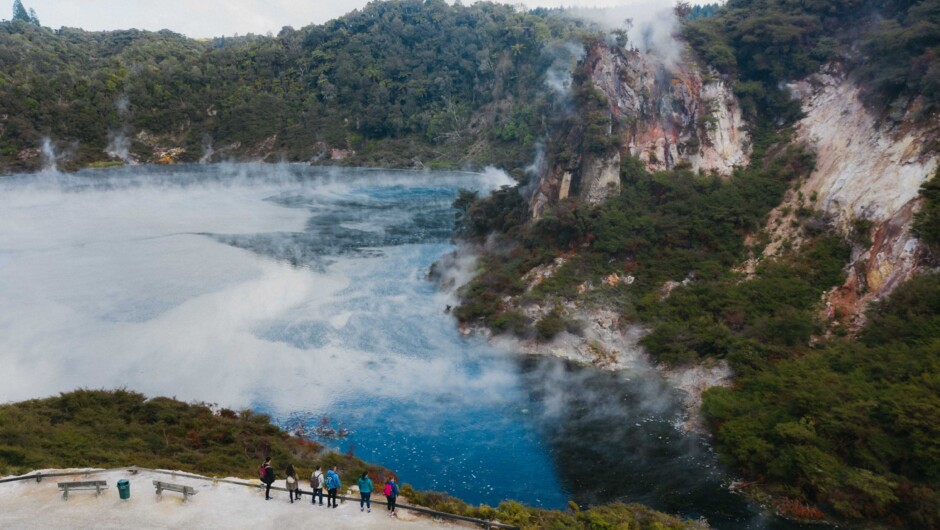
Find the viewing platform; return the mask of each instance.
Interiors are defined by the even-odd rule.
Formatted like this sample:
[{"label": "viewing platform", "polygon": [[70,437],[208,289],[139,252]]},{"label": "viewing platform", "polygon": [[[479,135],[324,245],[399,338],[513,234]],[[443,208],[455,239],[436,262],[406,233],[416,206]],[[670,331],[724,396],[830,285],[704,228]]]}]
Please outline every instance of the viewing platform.
[{"label": "viewing platform", "polygon": [[[372,513],[359,512],[358,492],[336,509],[311,505],[309,494],[291,504],[281,478],[272,489],[272,500],[266,501],[259,480],[215,479],[182,472],[128,468],[106,470],[42,470],[30,473],[22,480],[0,479],[0,528],[253,528],[312,527],[338,529],[400,529],[482,528],[480,523],[446,520],[412,511],[402,506],[398,506],[396,518],[389,516],[380,494],[373,494]],[[99,495],[73,495],[65,502],[57,481],[104,481],[112,485],[123,479],[130,481],[130,498],[123,501],[114,487],[104,491]],[[180,495],[155,495],[154,481],[169,482],[191,488],[197,495],[186,500]]]}]

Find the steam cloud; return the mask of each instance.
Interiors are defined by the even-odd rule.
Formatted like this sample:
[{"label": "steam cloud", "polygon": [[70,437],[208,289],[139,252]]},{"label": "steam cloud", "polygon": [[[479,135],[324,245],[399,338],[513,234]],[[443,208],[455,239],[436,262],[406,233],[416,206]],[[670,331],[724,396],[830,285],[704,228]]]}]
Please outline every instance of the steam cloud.
[{"label": "steam cloud", "polygon": [[[387,267],[406,266],[409,247],[386,249],[381,259],[330,257],[328,269],[318,272],[217,242],[203,234],[264,234],[272,246],[293,244],[288,234],[302,232],[310,220],[310,209],[336,209],[335,200],[353,200],[348,175],[326,175],[314,184],[299,182],[284,166],[266,167],[267,176],[259,177],[251,166],[232,165],[223,180],[179,179],[177,173],[147,176],[137,172],[105,184],[80,176],[60,175],[54,181],[18,176],[0,185],[0,208],[5,212],[0,227],[0,299],[0,357],[10,378],[0,391],[0,401],[27,399],[81,387],[128,387],[151,395],[172,394],[184,399],[215,401],[238,407],[262,401],[279,410],[293,410],[298,392],[322,408],[346,393],[386,387],[385,382],[411,380],[416,373],[424,375],[409,388],[391,387],[384,391],[399,396],[477,388],[474,394],[493,395],[492,388],[506,382],[496,367],[466,381],[455,367],[467,352],[461,343],[435,336],[433,342],[449,343],[447,355],[431,358],[402,355],[385,358],[392,344],[351,345],[347,326],[364,326],[370,314],[347,301],[375,298],[376,280]],[[392,324],[406,317],[420,323],[447,304],[443,293],[433,308],[411,306],[398,297],[379,307]],[[512,182],[504,173],[493,170],[483,175],[452,175],[433,185],[470,184],[486,189]],[[413,176],[374,172],[365,174],[356,185],[385,186],[410,182]],[[380,209],[370,226],[346,226],[345,230],[385,230],[384,222],[406,222]],[[399,280],[401,289],[426,288],[421,271],[416,270]],[[296,191],[305,207],[285,206],[274,199]],[[296,338],[322,328],[329,341]],[[357,369],[373,363],[383,363],[383,371]],[[275,378],[264,375],[281,367],[291,367]],[[453,330],[444,314],[439,330]],[[318,369],[329,364],[331,376]]]},{"label": "steam cloud", "polygon": [[[108,156],[122,160],[125,164],[136,164],[137,162],[130,153],[130,149],[131,143],[128,137],[129,125],[124,121],[119,130],[108,132],[108,143],[104,151]],[[126,96],[122,96],[114,102],[118,115],[123,121],[127,116],[129,112],[130,102]]]},{"label": "steam cloud", "polygon": [[563,98],[567,98],[570,95],[571,77],[573,70],[578,61],[582,60],[585,55],[585,51],[582,45],[570,42],[568,42],[551,48],[546,51],[553,59],[552,64],[546,73],[545,84],[549,88],[557,95]]},{"label": "steam cloud", "polygon": [[664,7],[662,2],[647,1],[618,7],[600,8],[573,8],[569,10],[571,16],[591,22],[608,31],[627,28],[625,21],[632,20],[632,26],[628,30],[629,46],[636,47],[641,51],[659,58],[667,68],[672,68],[678,63],[683,51],[683,44],[674,38],[678,28],[678,22],[671,7]]},{"label": "steam cloud", "polygon": [[120,159],[126,163],[130,164],[135,162],[130,155],[130,141],[124,130],[116,132],[109,132],[108,137],[108,144],[105,149],[105,153],[111,157]]},{"label": "steam cloud", "polygon": [[213,145],[213,141],[211,137],[205,134],[202,141],[202,146],[203,154],[198,162],[203,164],[211,162],[213,156],[215,152]]},{"label": "steam cloud", "polygon": [[57,155],[54,144],[50,137],[43,137],[40,148],[42,164],[42,173],[58,173],[58,167],[59,155]]},{"label": "steam cloud", "polygon": [[129,111],[130,104],[130,100],[125,96],[121,96],[115,103],[119,116],[123,117],[127,115]]}]

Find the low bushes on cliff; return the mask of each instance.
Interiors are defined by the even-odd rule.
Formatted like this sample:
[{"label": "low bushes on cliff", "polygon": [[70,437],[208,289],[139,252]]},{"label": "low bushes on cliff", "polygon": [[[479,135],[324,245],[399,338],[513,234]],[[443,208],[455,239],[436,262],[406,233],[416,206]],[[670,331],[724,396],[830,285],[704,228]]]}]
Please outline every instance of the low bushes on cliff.
[{"label": "low bushes on cliff", "polygon": [[912,230],[935,253],[940,254],[940,168],[938,168],[934,176],[922,185],[920,194],[924,201],[921,210],[915,214]]},{"label": "low bushes on cliff", "polygon": [[733,274],[712,280],[698,281],[676,289],[663,301],[657,293],[651,293],[638,304],[639,314],[647,321],[653,323],[653,330],[642,341],[652,355],[669,364],[681,364],[702,357],[728,358],[739,372],[773,359],[787,356],[807,348],[811,336],[819,331],[815,312],[822,293],[844,280],[843,268],[849,257],[849,246],[837,236],[821,236],[807,243],[799,253],[761,264],[746,282],[743,275]]},{"label": "low bushes on cliff", "polygon": [[707,524],[696,521],[684,520],[658,512],[637,504],[614,503],[596,507],[583,511],[573,504],[571,510],[566,512],[533,508],[511,501],[502,502],[496,508],[484,505],[473,506],[442,493],[434,492],[416,492],[406,484],[402,489],[402,494],[414,503],[440,511],[466,516],[499,521],[503,523],[515,525],[526,530],[544,529],[549,530],[602,529],[659,530],[700,529],[708,528]]}]

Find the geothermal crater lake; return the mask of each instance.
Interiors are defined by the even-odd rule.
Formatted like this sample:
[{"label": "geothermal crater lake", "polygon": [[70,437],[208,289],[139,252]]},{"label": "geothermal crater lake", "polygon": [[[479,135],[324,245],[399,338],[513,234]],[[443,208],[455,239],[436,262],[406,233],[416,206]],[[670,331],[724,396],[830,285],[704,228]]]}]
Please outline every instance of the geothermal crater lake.
[{"label": "geothermal crater lake", "polygon": [[[549,359],[526,358],[460,335],[445,308],[456,300],[426,279],[431,264],[452,250],[453,201],[461,187],[483,192],[511,182],[501,173],[413,172],[313,168],[295,165],[232,164],[208,166],[137,167],[63,174],[20,175],[0,180],[0,356],[5,382],[0,389],[0,402],[42,397],[78,388],[118,388],[264,411],[288,429],[302,429],[329,445],[390,468],[417,488],[445,491],[476,504],[513,499],[549,508],[564,508],[569,498],[583,504],[614,501],[640,502],[671,513],[706,518],[716,528],[784,528],[726,489],[731,480],[703,439],[679,430],[683,414],[674,393],[651,374],[606,373]],[[258,462],[245,462],[247,474]]]}]

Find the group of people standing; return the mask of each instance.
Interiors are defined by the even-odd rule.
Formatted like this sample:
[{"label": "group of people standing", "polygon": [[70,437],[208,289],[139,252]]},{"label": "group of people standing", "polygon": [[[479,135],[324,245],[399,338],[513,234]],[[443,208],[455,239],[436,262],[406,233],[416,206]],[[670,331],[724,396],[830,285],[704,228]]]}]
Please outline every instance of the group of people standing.
[{"label": "group of people standing", "polygon": [[[319,495],[319,505],[323,506],[323,490],[327,489],[327,507],[337,508],[337,492],[343,486],[335,465],[324,474],[320,465],[310,476],[312,504],[316,505]],[[363,472],[358,481],[360,496],[360,511],[368,510],[371,514],[371,495],[374,490],[374,484],[367,471]],[[288,464],[285,471],[286,476],[285,480],[291,503],[301,498],[298,475],[292,464]],[[399,495],[399,488],[393,476],[389,477],[385,483],[383,492],[387,500],[388,511],[390,515],[395,515],[396,502]],[[265,495],[265,500],[271,500],[270,489],[275,480],[275,475],[271,461],[271,457],[267,457],[259,470],[259,477],[266,486]]]}]

